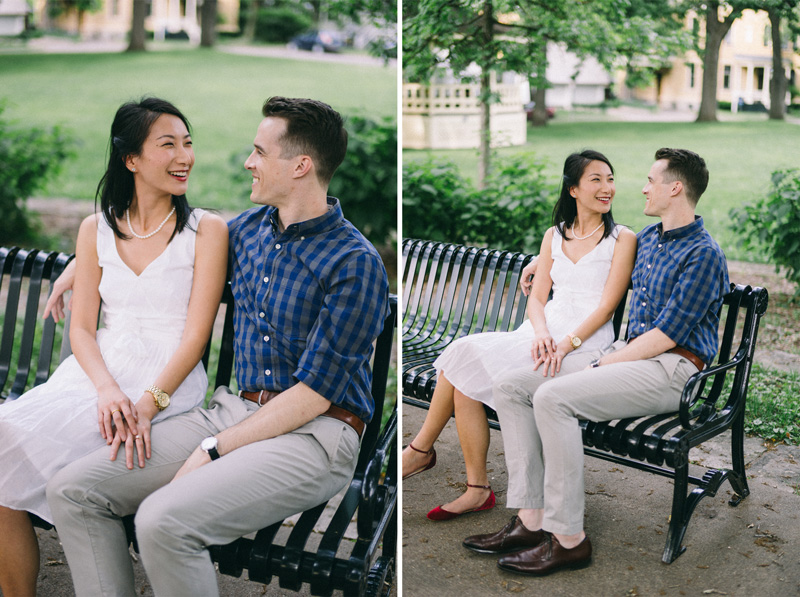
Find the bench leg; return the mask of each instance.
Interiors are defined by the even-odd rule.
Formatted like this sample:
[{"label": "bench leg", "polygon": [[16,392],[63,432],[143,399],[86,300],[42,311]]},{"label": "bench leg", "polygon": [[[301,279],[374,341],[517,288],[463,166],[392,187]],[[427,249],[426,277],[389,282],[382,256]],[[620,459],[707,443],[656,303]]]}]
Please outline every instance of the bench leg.
[{"label": "bench leg", "polygon": [[729,478],[734,494],[728,502],[730,506],[737,506],[742,500],[748,496],[750,492],[747,481],[743,444],[744,440],[744,409],[742,409],[735,422],[732,427],[731,442],[731,449],[733,470],[729,476]]},{"label": "bench leg", "polygon": [[[680,546],[686,531],[693,507],[691,507],[687,503],[688,477],[688,461],[681,465],[676,467],[675,472],[672,508],[666,543],[662,558],[662,562],[670,564],[685,551],[685,547]],[[687,507],[691,508],[686,512]]]}]

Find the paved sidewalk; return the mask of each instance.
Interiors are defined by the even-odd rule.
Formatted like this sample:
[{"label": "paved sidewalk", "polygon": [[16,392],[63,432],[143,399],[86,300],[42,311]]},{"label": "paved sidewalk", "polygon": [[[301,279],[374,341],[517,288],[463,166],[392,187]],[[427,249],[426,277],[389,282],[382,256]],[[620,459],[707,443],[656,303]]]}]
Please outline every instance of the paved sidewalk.
[{"label": "paved sidewalk", "polygon": [[[473,553],[460,545],[465,536],[499,530],[514,513],[504,508],[507,479],[500,432],[492,431],[489,458],[490,479],[499,501],[493,510],[468,515],[452,521],[435,523],[424,518],[428,509],[455,498],[464,488],[465,471],[452,418],[436,445],[438,460],[436,467],[405,482],[402,499],[402,561],[403,595],[418,597],[433,597],[518,594],[544,596],[712,596],[800,595],[800,448],[784,446],[768,449],[756,438],[747,439],[745,448],[751,494],[735,509],[726,504],[732,493],[726,482],[716,497],[703,499],[694,513],[683,543],[687,551],[671,565],[661,564],[672,494],[672,483],[668,479],[591,458],[586,458],[586,528],[594,547],[593,565],[585,570],[560,572],[544,578],[525,577],[498,570],[495,557]],[[717,439],[692,452],[693,462],[725,463],[723,439]],[[403,445],[413,439],[427,411],[406,405],[403,410]]]}]

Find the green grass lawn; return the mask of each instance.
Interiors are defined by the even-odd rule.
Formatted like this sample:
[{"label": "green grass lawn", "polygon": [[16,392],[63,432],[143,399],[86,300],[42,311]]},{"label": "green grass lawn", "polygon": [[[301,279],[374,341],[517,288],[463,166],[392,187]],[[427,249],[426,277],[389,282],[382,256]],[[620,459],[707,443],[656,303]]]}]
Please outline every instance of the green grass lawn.
[{"label": "green grass lawn", "polygon": [[[564,160],[569,153],[589,147],[605,153],[615,166],[617,192],[613,207],[615,219],[637,231],[654,220],[643,215],[644,198],[641,193],[656,150],[661,147],[683,147],[697,152],[706,159],[710,173],[709,187],[701,199],[697,210],[730,259],[762,261],[762,256],[744,252],[735,231],[731,229],[730,210],[765,194],[770,184],[770,174],[777,169],[800,167],[800,125],[747,118],[741,121],[712,123],[669,123],[577,122],[567,114],[559,114],[547,127],[528,129],[528,142],[525,146],[499,149],[499,157],[523,151],[547,162],[546,174],[557,184]],[[465,176],[473,177],[477,169],[477,150],[441,151],[404,151],[404,160],[446,159],[455,162]]]},{"label": "green grass lawn", "polygon": [[193,124],[196,163],[190,184],[189,199],[194,205],[236,210],[248,207],[249,188],[237,188],[231,180],[231,173],[244,167],[239,157],[251,148],[264,100],[273,95],[314,98],[328,103],[345,115],[363,115],[371,117],[396,116],[397,94],[397,70],[392,67],[360,66],[230,55],[213,50],[194,49],[137,54],[0,55],[0,100],[6,103],[5,118],[27,126],[60,125],[71,132],[76,140],[76,157],[65,164],[61,175],[49,183],[40,196],[93,199],[97,184],[104,171],[106,146],[114,113],[121,103],[147,94],[160,96],[176,104]]}]

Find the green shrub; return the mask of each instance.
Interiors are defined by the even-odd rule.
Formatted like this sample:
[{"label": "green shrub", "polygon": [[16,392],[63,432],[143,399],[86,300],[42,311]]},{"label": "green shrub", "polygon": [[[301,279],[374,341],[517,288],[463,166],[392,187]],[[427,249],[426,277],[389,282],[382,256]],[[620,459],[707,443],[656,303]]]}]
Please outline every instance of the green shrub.
[{"label": "green shrub", "polygon": [[798,284],[796,293],[800,296],[800,169],[780,170],[772,173],[772,187],[767,196],[751,204],[746,204],[741,208],[731,210],[730,215],[744,247],[757,250],[762,249],[776,268],[786,267],[788,279]]},{"label": "green shrub", "polygon": [[330,194],[340,198],[345,216],[374,244],[381,245],[396,238],[397,214],[397,125],[393,118],[385,118],[379,121],[359,116],[347,118],[345,125],[349,133],[347,156],[333,177],[329,189]]},{"label": "green shrub", "polygon": [[25,200],[45,185],[49,177],[54,176],[61,169],[63,162],[70,154],[70,138],[57,127],[50,130],[13,128],[2,116],[4,106],[0,102],[0,215],[0,244],[21,244],[26,241],[34,240],[36,232],[32,219],[25,207]]},{"label": "green shrub", "polygon": [[730,111],[732,106],[730,101],[718,101],[717,104],[717,108],[720,110],[726,111]]},{"label": "green shrub", "polygon": [[255,31],[255,39],[270,43],[285,43],[299,33],[311,27],[313,23],[311,16],[297,5],[259,9]]},{"label": "green shrub", "polygon": [[459,174],[458,168],[450,163],[413,163],[404,165],[403,184],[403,208],[404,236],[538,253],[543,235],[551,223],[551,214],[554,203],[554,188],[546,182],[543,173],[544,165],[530,155],[519,154],[507,158],[502,162],[495,158],[495,171],[487,178],[485,190],[477,190]]}]

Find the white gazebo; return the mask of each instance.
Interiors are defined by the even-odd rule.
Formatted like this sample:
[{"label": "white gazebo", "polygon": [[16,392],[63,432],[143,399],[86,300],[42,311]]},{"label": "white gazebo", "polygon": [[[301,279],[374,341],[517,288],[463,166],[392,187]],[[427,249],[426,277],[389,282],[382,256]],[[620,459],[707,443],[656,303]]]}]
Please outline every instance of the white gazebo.
[{"label": "white gazebo", "polygon": [[[481,107],[479,102],[480,88],[479,84],[437,83],[426,85],[406,82],[403,86],[402,109],[403,116],[402,124],[403,147],[411,149],[454,149],[477,148],[480,144]],[[491,90],[499,96],[499,102],[492,104],[490,109],[491,121],[491,146],[496,147],[522,145],[526,142],[527,125],[521,85],[494,83]]]}]

